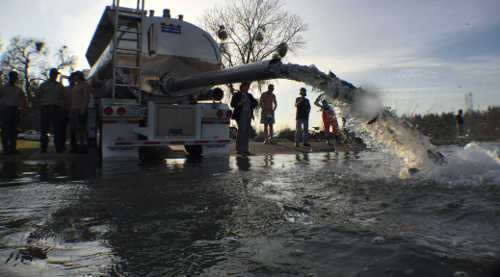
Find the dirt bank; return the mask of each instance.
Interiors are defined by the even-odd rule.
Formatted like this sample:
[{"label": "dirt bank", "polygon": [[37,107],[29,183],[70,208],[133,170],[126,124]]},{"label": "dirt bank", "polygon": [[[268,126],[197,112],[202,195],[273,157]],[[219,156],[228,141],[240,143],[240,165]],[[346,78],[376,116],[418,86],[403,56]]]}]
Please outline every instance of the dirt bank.
[{"label": "dirt bank", "polygon": [[[300,147],[296,147],[294,142],[287,139],[277,139],[274,144],[263,144],[262,142],[250,141],[249,149],[252,155],[285,154],[305,153],[324,152],[329,152],[360,151],[364,149],[364,145],[354,144],[338,144],[334,146],[329,145],[324,142],[311,141],[311,147],[306,147],[300,144]],[[89,149],[89,154],[73,154],[67,153],[59,154],[55,153],[55,149],[49,146],[48,153],[44,154],[40,154],[37,145],[31,145],[24,147],[19,147],[20,155],[3,155],[0,157],[2,161],[44,160],[73,159],[78,159],[82,158],[87,159],[92,159],[97,157],[97,153],[95,149]],[[174,146],[168,153],[166,158],[180,158],[185,157],[184,147],[180,146]],[[234,142],[232,142],[230,146],[230,151],[231,155],[237,155]]]}]

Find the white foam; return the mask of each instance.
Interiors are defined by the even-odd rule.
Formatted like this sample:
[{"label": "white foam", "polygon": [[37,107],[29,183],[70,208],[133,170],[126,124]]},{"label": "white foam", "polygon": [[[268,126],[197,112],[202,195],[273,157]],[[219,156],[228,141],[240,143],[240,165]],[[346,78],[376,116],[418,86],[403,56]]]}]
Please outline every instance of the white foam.
[{"label": "white foam", "polygon": [[476,143],[470,143],[463,147],[457,147],[447,152],[447,164],[433,169],[429,175],[435,180],[442,183],[444,182],[455,185],[464,185],[485,184],[500,185],[500,162],[498,149],[489,150]]}]

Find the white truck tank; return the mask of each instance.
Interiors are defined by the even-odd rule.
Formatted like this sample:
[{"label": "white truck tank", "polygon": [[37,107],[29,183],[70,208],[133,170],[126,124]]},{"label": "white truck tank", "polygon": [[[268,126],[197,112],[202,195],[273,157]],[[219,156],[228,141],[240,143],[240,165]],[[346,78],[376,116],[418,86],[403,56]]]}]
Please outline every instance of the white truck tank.
[{"label": "white truck tank", "polygon": [[[151,86],[152,81],[157,81],[163,76],[180,78],[203,72],[221,69],[221,59],[218,47],[215,41],[207,32],[192,24],[177,18],[147,16],[141,17],[136,10],[119,7],[120,15],[127,16],[129,25],[119,26],[125,30],[130,30],[120,34],[119,48],[116,52],[116,64],[134,64],[136,56],[134,51],[122,50],[136,48],[135,39],[138,25],[142,32],[141,50],[142,66],[142,81],[140,87],[142,91],[155,94],[160,93]],[[112,48],[115,19],[115,7],[107,6],[96,29],[86,54],[87,59],[92,68],[88,77],[96,88],[112,79],[113,70],[112,65],[113,52]],[[190,89],[186,94],[200,94],[207,90],[207,86]],[[132,76],[135,70],[131,70]]]}]

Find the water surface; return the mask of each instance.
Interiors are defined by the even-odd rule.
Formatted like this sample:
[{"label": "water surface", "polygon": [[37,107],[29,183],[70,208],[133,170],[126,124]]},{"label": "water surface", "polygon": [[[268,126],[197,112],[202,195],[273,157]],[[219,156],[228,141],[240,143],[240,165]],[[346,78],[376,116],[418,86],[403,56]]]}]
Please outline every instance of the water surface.
[{"label": "water surface", "polygon": [[446,146],[439,149],[449,157],[448,164],[428,172],[401,179],[400,172],[405,169],[404,163],[390,155],[375,151],[335,153],[311,153],[242,157],[232,157],[228,159],[168,159],[158,163],[114,162],[100,164],[93,161],[68,160],[50,162],[0,163],[0,276],[407,276],[451,276],[464,272],[471,276],[489,276],[500,249],[500,164],[498,160],[498,142],[467,147]]}]

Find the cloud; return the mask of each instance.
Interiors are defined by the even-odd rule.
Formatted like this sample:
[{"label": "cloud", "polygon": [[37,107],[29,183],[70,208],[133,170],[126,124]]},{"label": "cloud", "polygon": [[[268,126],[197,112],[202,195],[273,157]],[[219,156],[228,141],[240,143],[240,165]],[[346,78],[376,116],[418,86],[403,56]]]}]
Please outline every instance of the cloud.
[{"label": "cloud", "polygon": [[490,25],[480,26],[475,26],[449,34],[441,39],[435,48],[430,48],[426,54],[433,57],[439,57],[440,59],[453,60],[464,60],[472,56],[493,55],[499,55],[500,45],[500,20],[498,23]]}]

